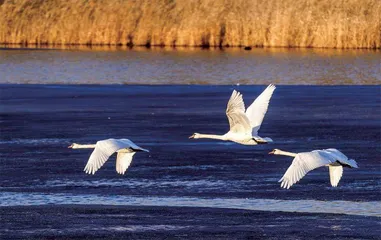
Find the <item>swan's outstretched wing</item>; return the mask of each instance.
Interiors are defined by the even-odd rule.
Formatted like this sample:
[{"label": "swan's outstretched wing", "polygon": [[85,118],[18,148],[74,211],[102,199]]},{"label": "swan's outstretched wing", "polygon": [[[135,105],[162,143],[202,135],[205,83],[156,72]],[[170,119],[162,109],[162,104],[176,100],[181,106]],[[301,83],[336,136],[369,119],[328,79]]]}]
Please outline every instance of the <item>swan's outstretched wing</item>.
[{"label": "swan's outstretched wing", "polygon": [[358,168],[357,162],[355,160],[351,159],[348,158],[348,157],[338,150],[333,148],[329,148],[331,149],[319,150],[318,151],[324,152],[327,154],[328,154],[334,158],[335,160],[348,167],[354,168]]},{"label": "swan's outstretched wing", "polygon": [[234,90],[231,96],[227,105],[226,113],[227,115],[230,127],[230,132],[238,133],[243,134],[251,134],[251,128],[249,120],[246,115],[245,112],[244,102],[243,101],[242,94]]},{"label": "swan's outstretched wing", "polygon": [[330,158],[327,158],[320,154],[320,150],[310,152],[302,153],[297,154],[292,163],[285,173],[283,177],[278,181],[283,183],[281,183],[281,187],[289,189],[292,185],[299,181],[302,178],[310,171],[316,168],[324,166],[333,162]]},{"label": "swan's outstretched wing", "polygon": [[268,109],[268,106],[273,93],[276,88],[273,84],[270,84],[255,100],[251,105],[247,108],[246,113],[247,118],[249,119],[252,130],[252,134],[253,136],[257,136],[265,115]]},{"label": "swan's outstretched wing", "polygon": [[86,166],[85,165],[84,171],[89,174],[93,174],[107,161],[109,157],[117,151],[124,148],[130,148],[135,151],[149,151],[138,146],[131,141],[127,139],[106,139],[108,140],[97,141],[96,146],[89,159]]},{"label": "swan's outstretched wing", "polygon": [[127,169],[130,165],[132,161],[133,155],[137,152],[132,151],[130,152],[118,152],[117,156],[116,165],[116,171],[120,174],[124,174]]},{"label": "swan's outstretched wing", "polygon": [[338,184],[343,174],[343,167],[341,165],[337,164],[338,165],[329,165],[330,181],[330,182],[333,187],[337,187]]},{"label": "swan's outstretched wing", "polygon": [[334,163],[329,164],[330,182],[333,187],[337,187],[338,184],[343,174],[343,166],[355,168],[358,168],[356,160],[350,159],[337,149],[329,148],[331,149],[320,150],[316,150],[320,155],[325,157],[329,159]]}]

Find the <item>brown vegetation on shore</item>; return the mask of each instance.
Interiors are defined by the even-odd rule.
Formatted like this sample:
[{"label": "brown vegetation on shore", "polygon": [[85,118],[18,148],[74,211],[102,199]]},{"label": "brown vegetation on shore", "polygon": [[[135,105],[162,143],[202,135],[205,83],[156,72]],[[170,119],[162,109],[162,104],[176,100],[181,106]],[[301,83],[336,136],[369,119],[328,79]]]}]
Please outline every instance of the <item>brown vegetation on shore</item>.
[{"label": "brown vegetation on shore", "polygon": [[224,47],[231,46],[275,47],[313,47],[336,48],[381,48],[381,0],[375,0],[6,0],[0,2],[0,43],[17,44],[50,44],[54,45],[65,44],[111,45],[182,46]]}]

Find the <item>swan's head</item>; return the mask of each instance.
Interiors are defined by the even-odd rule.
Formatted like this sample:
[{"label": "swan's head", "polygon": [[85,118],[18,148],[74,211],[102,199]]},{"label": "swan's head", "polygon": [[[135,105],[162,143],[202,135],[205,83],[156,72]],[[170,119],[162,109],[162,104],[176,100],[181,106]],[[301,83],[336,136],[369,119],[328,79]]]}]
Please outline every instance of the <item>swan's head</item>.
[{"label": "swan's head", "polygon": [[200,134],[198,133],[194,133],[193,135],[188,138],[191,139],[196,139],[200,138]]},{"label": "swan's head", "polygon": [[270,154],[279,155],[281,152],[282,151],[278,149],[274,149],[267,154]]},{"label": "swan's head", "polygon": [[79,144],[74,143],[69,146],[67,147],[70,148],[75,149],[79,147]]}]

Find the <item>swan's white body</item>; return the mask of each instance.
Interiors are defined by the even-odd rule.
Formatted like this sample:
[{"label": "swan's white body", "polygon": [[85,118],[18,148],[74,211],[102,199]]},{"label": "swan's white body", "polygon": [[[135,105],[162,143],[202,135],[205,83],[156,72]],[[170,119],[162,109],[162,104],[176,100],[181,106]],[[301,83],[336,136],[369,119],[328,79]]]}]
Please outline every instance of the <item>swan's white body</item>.
[{"label": "swan's white body", "polygon": [[226,113],[230,127],[230,131],[223,135],[218,135],[194,133],[190,138],[198,139],[199,138],[207,138],[227,141],[231,141],[246,145],[254,145],[262,143],[272,142],[271,138],[262,138],[258,136],[258,132],[263,121],[263,119],[267,111],[270,100],[273,93],[276,88],[274,85],[270,84],[255,100],[246,110],[243,101],[242,94],[234,90],[227,105]]},{"label": "swan's white body", "polygon": [[116,167],[116,171],[120,174],[124,174],[131,163],[133,155],[138,151],[143,151],[147,152],[149,151],[138,146],[128,139],[108,139],[99,141],[95,144],[84,145],[73,143],[69,148],[77,149],[88,148],[95,148],[90,157],[84,169],[85,172],[89,174],[94,174],[108,159],[111,155],[117,152]]},{"label": "swan's white body", "polygon": [[342,153],[336,149],[330,148],[332,149],[319,150],[315,150],[310,152],[294,153],[287,152],[277,149],[275,149],[269,153],[277,155],[282,155],[294,157],[293,162],[287,170],[284,175],[279,181],[281,183],[281,187],[288,189],[302,178],[310,171],[316,168],[324,166],[328,166],[330,175],[330,182],[333,187],[337,186],[342,176],[343,172],[343,167],[358,168],[356,161],[347,157]]}]

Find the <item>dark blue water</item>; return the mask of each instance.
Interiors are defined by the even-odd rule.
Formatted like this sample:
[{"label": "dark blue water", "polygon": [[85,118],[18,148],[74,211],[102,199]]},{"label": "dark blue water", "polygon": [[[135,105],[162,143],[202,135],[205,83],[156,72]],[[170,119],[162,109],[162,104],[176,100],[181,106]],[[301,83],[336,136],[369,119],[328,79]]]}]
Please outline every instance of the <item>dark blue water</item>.
[{"label": "dark blue water", "polygon": [[[188,138],[193,132],[224,134],[228,129],[225,107],[233,88],[242,91],[247,106],[266,86],[140,86],[118,85],[93,86],[47,85],[1,85],[0,194],[1,227],[0,232],[2,238],[144,238],[218,238],[223,239],[246,238],[303,238],[316,239],[333,238],[376,239],[380,237],[381,196],[380,159],[381,90],[379,86],[278,86],[271,101],[270,106],[259,135],[274,139],[274,144],[250,146],[212,140],[193,140]],[[320,168],[311,172],[289,190],[282,189],[278,182],[293,159],[287,157],[267,155],[274,148],[297,152],[328,148],[336,148],[357,161],[360,169],[346,169],[337,189],[330,186],[328,169]],[[73,150],[66,147],[72,143],[91,143],[108,138],[129,138],[142,147],[149,149],[151,153],[137,153],[125,176],[118,175],[115,170],[115,161],[112,157],[94,176],[82,172],[90,154],[91,149]]]}]

